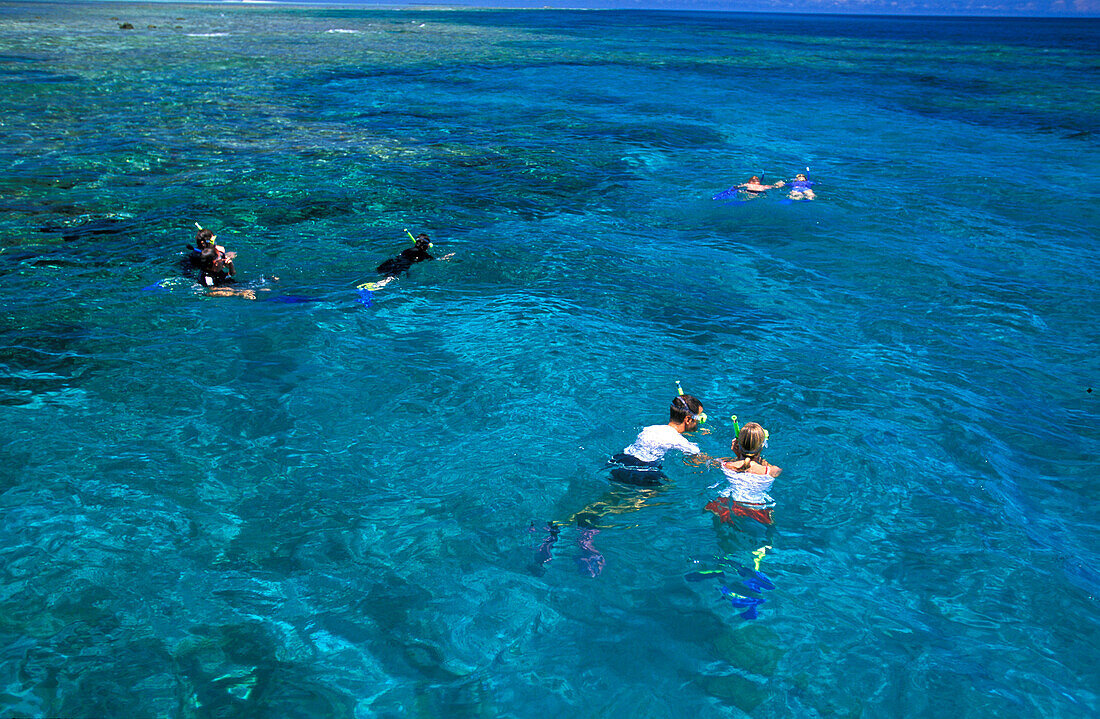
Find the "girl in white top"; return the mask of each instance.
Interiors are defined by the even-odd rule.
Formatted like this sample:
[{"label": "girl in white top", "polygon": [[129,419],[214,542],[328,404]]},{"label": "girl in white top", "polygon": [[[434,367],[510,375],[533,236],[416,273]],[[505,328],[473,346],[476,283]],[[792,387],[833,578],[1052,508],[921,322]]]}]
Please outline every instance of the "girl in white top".
[{"label": "girl in white top", "polygon": [[767,439],[767,433],[761,425],[753,421],[743,426],[731,444],[731,449],[737,456],[720,460],[720,466],[729,481],[729,487],[721,493],[736,501],[753,504],[769,504],[773,501],[767,494],[775,479],[781,473],[782,469],[763,458],[761,453]]}]

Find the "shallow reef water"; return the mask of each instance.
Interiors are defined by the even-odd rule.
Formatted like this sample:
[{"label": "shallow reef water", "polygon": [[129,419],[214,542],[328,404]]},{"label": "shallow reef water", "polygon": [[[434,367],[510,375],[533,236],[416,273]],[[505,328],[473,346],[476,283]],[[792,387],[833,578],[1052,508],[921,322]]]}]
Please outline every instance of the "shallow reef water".
[{"label": "shallow reef water", "polygon": [[[0,340],[0,716],[323,717],[425,716],[1090,717],[1098,711],[1097,357],[1097,21],[847,17],[617,11],[389,10],[323,6],[0,3]],[[784,468],[766,508],[731,505],[722,472],[668,458],[660,487],[614,484],[605,465],[645,425],[665,422],[677,381],[705,403],[708,432],[692,436],[709,456],[728,455],[734,415],[769,428],[768,459]],[[179,269],[196,222],[217,232],[256,299],[205,296]],[[361,301],[378,264],[411,245],[404,229],[431,234],[437,256]],[[711,199],[755,173],[770,182],[808,173],[817,199],[791,202],[785,189]]]}]

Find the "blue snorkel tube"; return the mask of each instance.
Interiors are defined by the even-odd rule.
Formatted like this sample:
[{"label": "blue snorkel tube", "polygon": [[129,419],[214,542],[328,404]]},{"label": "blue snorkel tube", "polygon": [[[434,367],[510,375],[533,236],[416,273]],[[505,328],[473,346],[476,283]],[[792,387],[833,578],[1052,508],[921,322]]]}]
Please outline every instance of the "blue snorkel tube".
[{"label": "blue snorkel tube", "polygon": [[796,173],[796,177],[785,181],[789,184],[797,182],[801,182],[805,184],[806,187],[812,187],[814,183],[807,177],[811,171],[809,165],[805,169],[805,180],[797,180],[797,174],[803,174],[801,173]]}]

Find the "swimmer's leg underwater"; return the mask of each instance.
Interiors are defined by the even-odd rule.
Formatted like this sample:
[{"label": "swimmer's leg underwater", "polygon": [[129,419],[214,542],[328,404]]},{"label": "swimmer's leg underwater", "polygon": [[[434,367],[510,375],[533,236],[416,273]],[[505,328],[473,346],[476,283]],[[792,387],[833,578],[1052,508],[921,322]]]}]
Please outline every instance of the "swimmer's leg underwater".
[{"label": "swimmer's leg underwater", "polygon": [[[582,572],[594,577],[599,575],[607,563],[593,542],[602,529],[615,528],[615,524],[606,523],[603,518],[637,511],[654,502],[665,490],[665,485],[661,484],[644,486],[613,484],[611,488],[600,497],[563,520],[550,520],[544,525],[547,535],[536,552],[535,559],[536,571],[541,572],[543,566],[554,558],[552,552],[562,529],[566,527],[576,527],[579,531],[577,544],[582,552],[577,561]],[[537,531],[533,524],[530,531]]]}]

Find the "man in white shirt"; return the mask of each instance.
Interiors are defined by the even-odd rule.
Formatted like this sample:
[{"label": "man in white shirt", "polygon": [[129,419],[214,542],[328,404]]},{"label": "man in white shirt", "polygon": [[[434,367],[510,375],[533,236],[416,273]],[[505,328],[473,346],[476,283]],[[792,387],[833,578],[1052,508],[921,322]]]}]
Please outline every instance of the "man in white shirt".
[{"label": "man in white shirt", "polygon": [[707,419],[700,400],[691,395],[683,394],[675,397],[669,408],[670,419],[667,424],[647,426],[639,433],[634,442],[612,458],[612,477],[617,481],[634,485],[651,486],[660,484],[666,477],[660,468],[667,451],[678,450],[687,455],[699,455],[700,448],[682,436],[684,432],[693,431]]}]

